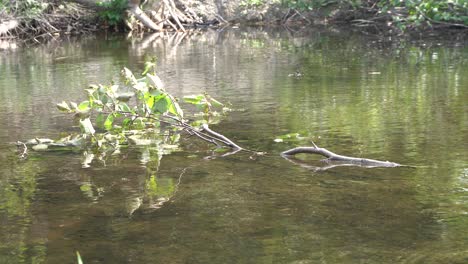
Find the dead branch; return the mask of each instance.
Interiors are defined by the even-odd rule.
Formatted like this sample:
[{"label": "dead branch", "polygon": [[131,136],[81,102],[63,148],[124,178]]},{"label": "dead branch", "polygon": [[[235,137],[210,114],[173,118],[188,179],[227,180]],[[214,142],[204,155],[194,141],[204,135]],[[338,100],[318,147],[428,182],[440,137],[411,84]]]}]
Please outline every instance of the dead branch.
[{"label": "dead branch", "polygon": [[322,160],[328,163],[331,162],[339,162],[342,164],[349,164],[357,166],[368,167],[396,167],[405,166],[400,164],[392,162],[386,161],[375,160],[373,159],[359,158],[341,155],[332,152],[324,148],[320,148],[313,143],[315,145],[312,147],[298,147],[282,152],[281,155],[285,158],[289,158],[294,155],[302,153],[311,154],[316,154],[321,155],[326,157],[328,159]]},{"label": "dead branch", "polygon": [[228,146],[236,150],[243,150],[243,148],[239,146],[229,139],[223,135],[219,134],[220,133],[215,132],[209,128],[207,124],[203,124],[202,126],[203,130],[204,131],[208,133],[210,135],[216,138],[220,139]]}]

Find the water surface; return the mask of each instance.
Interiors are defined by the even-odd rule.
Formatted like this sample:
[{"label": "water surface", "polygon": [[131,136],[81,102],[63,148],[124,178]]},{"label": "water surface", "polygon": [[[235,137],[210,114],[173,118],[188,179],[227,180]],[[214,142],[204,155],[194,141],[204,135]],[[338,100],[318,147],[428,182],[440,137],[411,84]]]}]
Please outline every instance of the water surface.
[{"label": "water surface", "polygon": [[[219,32],[211,31],[182,38],[161,39],[156,36],[130,40],[118,36],[90,37],[0,53],[0,224],[0,263],[71,263],[76,260],[75,251],[79,251],[86,263],[468,263],[468,80],[468,48],[464,42],[433,40],[413,42],[391,42],[338,30],[298,32],[231,29]],[[82,100],[85,95],[82,90],[90,83],[107,83],[111,80],[118,81],[119,70],[125,66],[135,71],[141,70],[145,60],[157,55],[159,73],[170,91],[178,96],[205,92],[222,101],[231,103],[234,110],[217,125],[212,127],[247,148],[267,152],[268,156],[252,159],[247,152],[223,158],[209,159],[213,147],[192,138],[181,140],[181,150],[162,156],[154,148],[130,147],[120,154],[99,160],[79,151],[31,153],[26,161],[19,160],[12,142],[37,137],[56,138],[78,130],[69,117],[55,110],[55,103],[64,100]],[[340,167],[318,172],[291,163],[278,156],[281,151],[300,145],[308,145],[312,141],[340,154],[386,160],[412,165],[418,168],[378,168]],[[274,141],[278,136],[298,132],[305,140]],[[317,165],[319,157],[304,157],[310,164]]]}]

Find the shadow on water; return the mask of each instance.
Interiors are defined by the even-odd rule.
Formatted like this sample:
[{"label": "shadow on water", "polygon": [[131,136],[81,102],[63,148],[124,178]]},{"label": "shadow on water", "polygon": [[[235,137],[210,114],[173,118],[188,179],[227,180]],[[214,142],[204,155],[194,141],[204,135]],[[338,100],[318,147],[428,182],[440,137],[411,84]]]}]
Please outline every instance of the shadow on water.
[{"label": "shadow on water", "polygon": [[[466,249],[468,166],[467,49],[462,45],[435,40],[423,43],[389,42],[337,30],[296,33],[250,29],[215,31],[168,39],[158,35],[128,40],[121,37],[94,37],[0,54],[0,117],[4,124],[0,129],[0,263],[68,263],[76,259],[75,250],[79,251],[85,263],[445,263],[465,263],[468,258]],[[117,80],[120,68],[141,69],[146,58],[156,55],[159,59],[159,73],[173,94],[181,96],[205,91],[222,101],[229,101],[235,110],[214,128],[245,147],[270,153],[253,161],[248,154],[238,154],[223,158],[206,159],[212,147],[192,139],[182,139],[180,149],[162,156],[156,148],[130,147],[119,154],[101,157],[79,152],[54,152],[32,153],[26,161],[18,160],[10,142],[37,137],[59,137],[78,130],[70,121],[55,110],[55,103],[64,99],[78,101],[89,83],[105,83],[112,79]],[[283,160],[278,154],[286,149],[307,144],[311,141],[343,155],[373,158],[420,166],[416,169],[339,167],[317,173]],[[299,133],[298,137],[280,141],[274,139],[290,133]]]}]

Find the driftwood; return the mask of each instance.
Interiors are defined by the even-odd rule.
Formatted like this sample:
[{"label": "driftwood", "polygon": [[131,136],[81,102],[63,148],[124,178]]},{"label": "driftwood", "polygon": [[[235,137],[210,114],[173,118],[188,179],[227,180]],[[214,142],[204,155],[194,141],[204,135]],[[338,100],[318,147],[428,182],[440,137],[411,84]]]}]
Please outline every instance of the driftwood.
[{"label": "driftwood", "polygon": [[364,158],[359,158],[341,155],[332,152],[324,148],[320,148],[313,143],[314,147],[298,147],[282,152],[281,156],[297,164],[298,162],[304,165],[304,164],[296,159],[291,159],[294,155],[302,153],[311,154],[316,154],[321,155],[328,158],[322,161],[329,164],[333,163],[330,168],[338,166],[358,166],[370,168],[377,167],[397,167],[406,166],[397,163]]}]

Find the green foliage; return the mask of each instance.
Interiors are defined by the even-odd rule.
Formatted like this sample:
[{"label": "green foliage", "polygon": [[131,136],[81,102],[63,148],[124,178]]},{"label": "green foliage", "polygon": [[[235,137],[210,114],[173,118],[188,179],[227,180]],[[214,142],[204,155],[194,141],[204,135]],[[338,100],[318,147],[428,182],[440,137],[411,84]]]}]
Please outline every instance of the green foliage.
[{"label": "green foliage", "polygon": [[[125,68],[121,72],[122,82],[118,84],[100,85],[91,85],[85,89],[87,99],[79,103],[62,101],[56,105],[60,111],[73,114],[78,121],[81,132],[79,139],[75,138],[53,142],[53,146],[66,146],[82,144],[82,140],[85,139],[87,145],[97,151],[101,152],[118,149],[122,145],[134,144],[139,145],[156,145],[162,148],[159,152],[164,153],[165,149],[175,149],[174,145],[177,141],[181,125],[184,121],[184,112],[180,106],[178,100],[164,89],[164,84],[155,73],[154,68],[156,64],[154,60],[146,65],[144,75],[137,79],[129,69]],[[202,113],[201,117],[204,123],[211,122],[205,116],[215,115],[217,109],[225,109],[223,104],[206,94],[192,95],[185,98],[186,102],[196,105]],[[32,143],[36,147],[45,144],[37,141]],[[83,166],[89,166],[89,162],[85,162]]]},{"label": "green foliage", "polygon": [[[346,0],[342,1],[330,0],[281,0],[281,5],[288,8],[304,11],[318,9],[328,6],[335,8],[340,8],[344,7],[356,9],[363,8],[366,10],[377,8],[379,17],[383,13],[390,14],[392,21],[392,25],[403,31],[408,27],[414,27],[426,23],[430,25],[433,23],[455,23],[468,25],[468,0],[449,0],[445,1],[435,0],[399,0],[381,1],[373,0],[369,1],[355,0]],[[250,3],[251,1],[246,1]]]},{"label": "green foliage", "polygon": [[98,5],[102,7],[104,10],[99,12],[99,17],[110,25],[113,26],[118,25],[122,23],[125,17],[125,10],[127,9],[128,5],[128,1],[126,0],[112,0],[108,1],[104,1],[98,2]]},{"label": "green foliage", "polygon": [[205,114],[212,114],[215,112],[213,108],[224,107],[224,104],[221,103],[207,94],[206,93],[204,94],[198,95],[194,95],[186,96],[183,98],[185,102],[189,103],[194,105]]},{"label": "green foliage", "polygon": [[[425,22],[429,24],[436,22],[443,22],[458,23],[468,25],[468,0],[451,0],[447,1],[431,0],[406,0],[402,1],[398,0],[392,0],[390,1],[380,1],[379,6],[383,12],[389,12],[392,16],[395,25],[403,30],[408,26],[418,26]],[[403,10],[407,13],[397,11]]]}]

